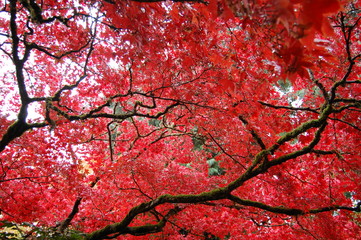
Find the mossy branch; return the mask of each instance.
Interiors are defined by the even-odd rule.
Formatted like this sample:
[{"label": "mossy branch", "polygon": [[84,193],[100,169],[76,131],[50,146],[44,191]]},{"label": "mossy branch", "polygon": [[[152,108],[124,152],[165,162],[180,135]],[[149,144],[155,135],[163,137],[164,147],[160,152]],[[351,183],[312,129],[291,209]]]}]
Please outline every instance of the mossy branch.
[{"label": "mossy branch", "polygon": [[230,195],[228,199],[232,201],[241,205],[246,206],[253,207],[265,210],[272,213],[289,215],[290,216],[304,215],[311,214],[315,214],[323,212],[338,210],[345,210],[355,212],[360,212],[361,208],[361,202],[358,203],[356,207],[349,207],[336,205],[325,207],[307,210],[303,210],[295,208],[288,208],[284,206],[271,206],[260,202],[243,199],[233,195]]},{"label": "mossy branch", "polygon": [[[103,239],[110,235],[118,234],[116,235],[131,233],[135,233],[139,235],[143,235],[151,233],[156,230],[163,228],[165,223],[161,222],[167,220],[167,218],[163,219],[162,221],[155,225],[147,225],[135,228],[129,228],[128,226],[133,220],[137,215],[147,212],[162,204],[167,203],[200,203],[208,201],[218,200],[222,199],[226,199],[228,195],[223,188],[219,188],[211,191],[198,194],[191,194],[171,195],[169,194],[163,195],[151,201],[143,203],[139,205],[132,208],[127,215],[121,222],[109,225],[108,225],[102,229],[93,232],[87,235],[86,240],[92,240]],[[178,212],[178,210],[174,210],[174,214]],[[173,215],[169,211],[168,215]],[[152,232],[145,232],[150,231]]]}]

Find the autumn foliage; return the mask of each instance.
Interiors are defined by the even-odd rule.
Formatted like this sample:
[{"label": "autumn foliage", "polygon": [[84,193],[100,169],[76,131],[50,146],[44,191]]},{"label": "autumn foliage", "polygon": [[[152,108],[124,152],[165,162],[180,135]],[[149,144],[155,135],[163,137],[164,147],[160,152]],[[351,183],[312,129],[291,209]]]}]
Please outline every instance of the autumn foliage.
[{"label": "autumn foliage", "polygon": [[18,230],[24,239],[248,239],[359,239],[361,232],[361,7],[360,1],[316,0],[172,0],[77,0],[8,0],[0,2],[0,82],[0,204],[2,231],[0,236],[11,239],[10,226],[27,226]]}]

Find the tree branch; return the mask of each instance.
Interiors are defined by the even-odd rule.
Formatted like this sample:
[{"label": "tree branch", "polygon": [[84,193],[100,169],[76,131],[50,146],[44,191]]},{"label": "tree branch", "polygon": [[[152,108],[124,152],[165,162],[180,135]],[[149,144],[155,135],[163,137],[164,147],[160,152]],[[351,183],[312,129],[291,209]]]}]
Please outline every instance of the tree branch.
[{"label": "tree branch", "polygon": [[[63,221],[61,223],[58,227],[58,231],[61,233],[63,233],[69,226],[71,222],[76,215],[79,211],[79,207],[83,198],[81,197],[78,197],[75,201],[72,210],[66,219]],[[93,188],[97,183],[100,179],[99,177],[95,177],[97,178],[90,184],[90,188]]]},{"label": "tree branch", "polygon": [[[209,201],[222,199],[226,199],[227,195],[223,188],[219,188],[208,192],[204,192],[200,194],[190,195],[185,194],[177,195],[171,195],[169,194],[163,195],[151,201],[143,203],[137,206],[132,208],[127,215],[121,222],[109,225],[108,225],[102,229],[93,232],[87,235],[86,238],[88,240],[93,240],[104,239],[111,235],[116,234],[118,235],[130,233],[129,227],[128,226],[133,220],[137,215],[147,212],[162,204],[167,203],[199,203]],[[146,226],[142,226],[137,228],[137,232],[142,229],[149,231],[153,231],[154,227],[147,228]]]},{"label": "tree branch", "polygon": [[315,113],[319,113],[316,109],[308,108],[309,107],[304,108],[288,106],[283,106],[275,105],[268,103],[260,101],[257,101],[261,104],[265,106],[270,107],[276,109],[285,109],[295,111],[309,111]]}]

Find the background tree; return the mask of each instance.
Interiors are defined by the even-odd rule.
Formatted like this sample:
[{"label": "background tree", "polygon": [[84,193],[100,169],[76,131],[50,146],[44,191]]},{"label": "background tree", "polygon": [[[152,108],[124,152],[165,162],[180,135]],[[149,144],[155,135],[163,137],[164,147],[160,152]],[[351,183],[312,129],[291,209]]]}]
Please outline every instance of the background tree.
[{"label": "background tree", "polygon": [[242,236],[257,239],[355,239],[360,235],[360,154],[361,89],[360,72],[360,5],[358,1],[317,0],[313,1],[265,0],[241,1],[224,0],[204,1],[124,1],[112,0],[94,1],[10,0],[1,2],[0,41],[2,73],[0,128],[1,135],[0,206],[4,227],[13,227],[14,223],[26,225],[23,237],[106,239],[120,237],[124,239],[236,239]]}]

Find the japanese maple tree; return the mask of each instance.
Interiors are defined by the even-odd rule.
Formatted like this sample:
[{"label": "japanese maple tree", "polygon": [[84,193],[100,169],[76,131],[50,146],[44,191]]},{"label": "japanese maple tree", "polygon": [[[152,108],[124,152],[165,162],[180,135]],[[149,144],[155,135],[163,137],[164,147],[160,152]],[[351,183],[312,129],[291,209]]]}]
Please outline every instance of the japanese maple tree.
[{"label": "japanese maple tree", "polygon": [[358,239],[361,231],[361,7],[360,1],[316,0],[175,0],[171,1],[151,0],[5,0],[0,3],[1,96],[0,101],[0,215],[4,230],[0,235],[9,238],[13,235],[5,230],[10,226],[27,226],[18,230],[23,239],[241,239]]}]

